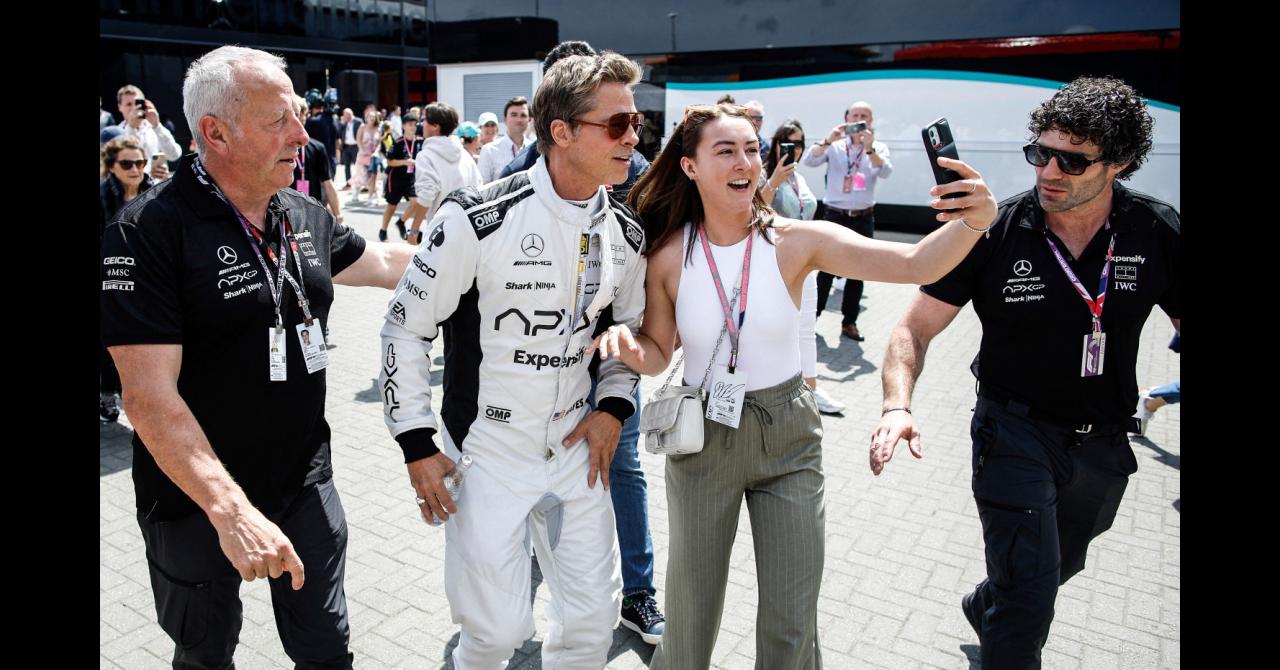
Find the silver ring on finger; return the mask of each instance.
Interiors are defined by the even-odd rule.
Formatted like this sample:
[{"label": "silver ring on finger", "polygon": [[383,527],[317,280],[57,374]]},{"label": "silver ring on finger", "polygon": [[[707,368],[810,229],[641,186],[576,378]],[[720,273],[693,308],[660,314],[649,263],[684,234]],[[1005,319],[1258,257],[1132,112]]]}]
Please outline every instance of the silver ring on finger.
[{"label": "silver ring on finger", "polygon": [[971,194],[975,192],[977,186],[977,182],[973,182],[971,190],[968,192]]},{"label": "silver ring on finger", "polygon": [[420,506],[426,504],[427,500],[424,498],[419,496],[415,496],[415,500],[416,504]]}]

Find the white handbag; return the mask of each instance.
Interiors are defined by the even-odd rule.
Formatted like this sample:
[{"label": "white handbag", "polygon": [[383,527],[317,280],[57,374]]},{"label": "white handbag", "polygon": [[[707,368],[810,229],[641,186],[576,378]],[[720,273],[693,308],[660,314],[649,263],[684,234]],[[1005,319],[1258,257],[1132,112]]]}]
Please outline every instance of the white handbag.
[{"label": "white handbag", "polygon": [[[641,410],[640,429],[645,438],[645,450],[656,455],[679,455],[697,453],[702,450],[704,435],[705,393],[704,389],[721,342],[727,330],[727,324],[722,330],[711,355],[708,367],[699,386],[671,386],[672,379],[684,362],[683,353],[662,386],[644,405]],[[739,291],[735,289],[733,303],[735,304]]]}]

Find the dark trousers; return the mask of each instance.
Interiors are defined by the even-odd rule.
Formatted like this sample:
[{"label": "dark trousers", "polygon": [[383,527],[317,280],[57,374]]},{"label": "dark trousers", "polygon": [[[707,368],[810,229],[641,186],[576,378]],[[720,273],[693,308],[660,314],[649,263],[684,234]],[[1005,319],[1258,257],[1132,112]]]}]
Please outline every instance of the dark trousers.
[{"label": "dark trousers", "polygon": [[349,145],[344,143],[341,150],[342,164],[344,168],[347,183],[351,181],[351,171],[352,165],[357,158],[358,150],[358,146],[354,144]]},{"label": "dark trousers", "polygon": [[1058,587],[1084,568],[1088,543],[1111,526],[1131,475],[1138,465],[1123,428],[1109,434],[1087,435],[1017,415],[1001,405],[980,397],[972,420],[973,460],[972,486],[984,534],[987,576],[975,589],[981,606],[980,622],[983,670],[1041,668],[1041,649],[1048,637]]},{"label": "dark trousers", "polygon": [[[159,623],[175,644],[173,669],[220,670],[234,668],[233,657],[243,620],[239,589],[243,581],[220,549],[217,533],[202,513],[181,519],[161,522],[148,521],[139,514]],[[332,478],[307,487],[286,504],[285,511],[271,518],[291,541],[305,567],[305,584],[298,592],[292,589],[290,572],[269,581],[275,618],[283,648],[298,669],[351,669],[353,656],[348,649],[350,635],[347,608],[343,586],[347,537],[345,515]]]},{"label": "dark trousers", "polygon": [[[866,237],[874,237],[874,212],[858,217],[850,217],[823,207],[822,218],[840,225]],[[842,325],[856,324],[859,308],[864,286],[863,280],[846,279],[841,309],[842,313]],[[818,315],[825,310],[834,275],[819,271],[817,279],[817,309]]]}]

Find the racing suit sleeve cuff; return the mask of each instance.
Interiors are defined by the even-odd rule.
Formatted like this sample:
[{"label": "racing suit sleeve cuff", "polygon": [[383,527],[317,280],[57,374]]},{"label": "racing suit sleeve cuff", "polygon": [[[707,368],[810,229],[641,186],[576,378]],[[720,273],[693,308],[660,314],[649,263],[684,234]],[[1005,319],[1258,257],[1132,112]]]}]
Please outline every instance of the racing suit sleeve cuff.
[{"label": "racing suit sleeve cuff", "polygon": [[410,430],[400,434],[395,437],[404,454],[406,464],[436,455],[440,451],[434,442],[433,437],[437,430],[425,427]]},{"label": "racing suit sleeve cuff", "polygon": [[597,404],[597,410],[608,413],[616,418],[623,423],[634,414],[635,409],[631,402],[625,399],[617,397],[601,398]]}]

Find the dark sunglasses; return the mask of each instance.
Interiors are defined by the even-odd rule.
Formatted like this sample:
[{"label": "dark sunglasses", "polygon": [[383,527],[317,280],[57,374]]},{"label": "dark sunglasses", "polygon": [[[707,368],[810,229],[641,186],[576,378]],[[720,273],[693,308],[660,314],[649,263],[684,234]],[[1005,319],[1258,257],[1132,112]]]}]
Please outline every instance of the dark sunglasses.
[{"label": "dark sunglasses", "polygon": [[638,131],[644,123],[644,113],[637,112],[627,113],[616,113],[609,117],[605,124],[587,121],[580,119],[573,119],[573,122],[597,127],[606,128],[609,139],[618,140],[627,132],[628,128],[633,128]]},{"label": "dark sunglasses", "polygon": [[116,160],[116,164],[120,166],[124,170],[131,170],[136,166],[141,169],[145,168],[146,160]]},{"label": "dark sunglasses", "polygon": [[1041,146],[1032,142],[1023,148],[1025,158],[1028,163],[1037,167],[1045,167],[1051,159],[1056,157],[1059,169],[1066,174],[1076,176],[1083,174],[1088,167],[1102,160],[1101,158],[1089,159],[1082,154],[1062,151]]}]

